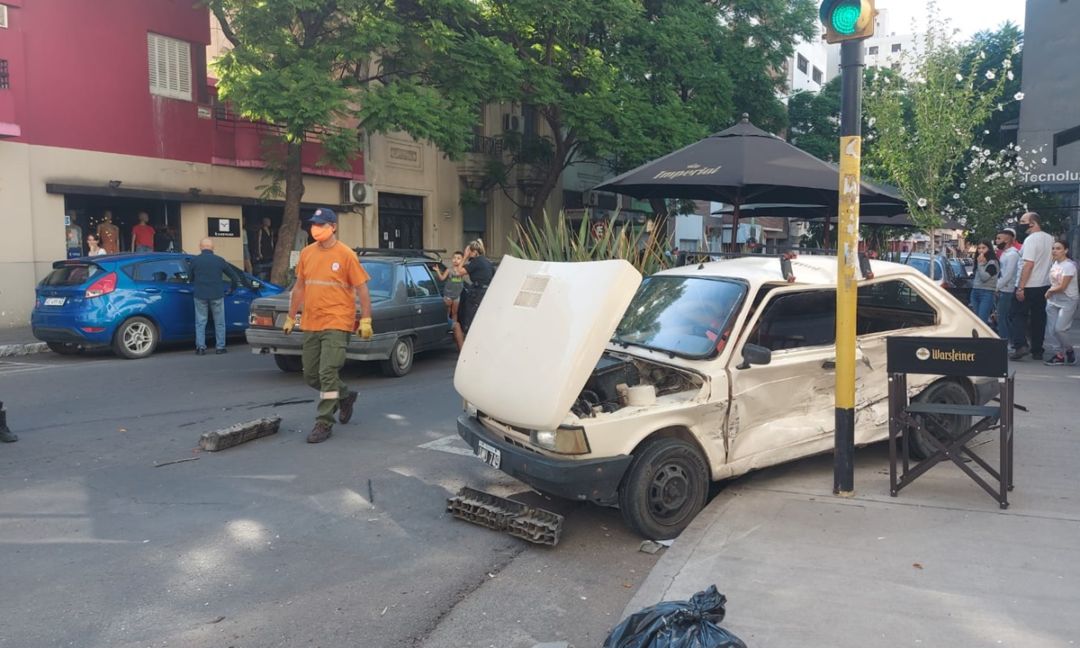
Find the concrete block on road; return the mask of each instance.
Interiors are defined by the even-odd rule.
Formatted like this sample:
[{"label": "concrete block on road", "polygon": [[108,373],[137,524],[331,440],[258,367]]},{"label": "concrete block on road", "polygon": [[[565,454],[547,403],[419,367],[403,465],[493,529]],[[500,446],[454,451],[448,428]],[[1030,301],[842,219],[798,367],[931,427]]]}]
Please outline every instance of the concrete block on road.
[{"label": "concrete block on road", "polygon": [[5,357],[13,357],[30,355],[49,351],[47,344],[43,342],[32,342],[30,343],[0,344],[0,358]]},{"label": "concrete block on road", "polygon": [[233,425],[226,428],[204,433],[199,440],[199,445],[202,450],[210,452],[215,452],[239,445],[255,439],[275,434],[279,431],[281,417],[274,416],[254,420]]}]

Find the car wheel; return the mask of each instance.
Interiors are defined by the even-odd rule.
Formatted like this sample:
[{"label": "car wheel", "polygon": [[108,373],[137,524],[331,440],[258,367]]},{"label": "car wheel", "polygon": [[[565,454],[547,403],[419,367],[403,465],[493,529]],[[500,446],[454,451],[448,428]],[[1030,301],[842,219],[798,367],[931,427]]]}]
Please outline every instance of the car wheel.
[{"label": "car wheel", "polygon": [[381,368],[383,373],[389,377],[401,377],[407,374],[411,369],[413,362],[413,344],[411,338],[403,337],[396,341],[391,351],[390,358],[381,362]]},{"label": "car wheel", "polygon": [[118,329],[114,337],[113,347],[115,352],[122,357],[130,359],[139,359],[147,357],[152,354],[158,343],[158,332],[154,324],[149,320],[143,317],[134,317],[125,321]]},{"label": "car wheel", "polygon": [[619,504],[624,520],[631,529],[647,539],[664,540],[676,537],[685,529],[705,505],[710,484],[709,470],[705,457],[694,444],[676,438],[664,438],[647,442],[637,450],[619,492]]},{"label": "car wheel", "polygon": [[303,369],[302,356],[274,354],[274,360],[278,368],[283,372],[292,373],[301,372]]},{"label": "car wheel", "polygon": [[61,355],[79,355],[83,353],[84,349],[79,344],[56,342],[47,342],[47,347],[54,352]]},{"label": "car wheel", "polygon": [[[922,429],[918,431],[912,430],[910,435],[909,448],[913,457],[920,460],[927,458],[937,450],[929,438],[931,435],[940,442],[947,444],[964,433],[971,425],[971,415],[913,414],[922,423]],[[950,381],[934,383],[916,398],[917,402],[957,405],[972,405],[971,398],[967,390],[960,384]]]}]

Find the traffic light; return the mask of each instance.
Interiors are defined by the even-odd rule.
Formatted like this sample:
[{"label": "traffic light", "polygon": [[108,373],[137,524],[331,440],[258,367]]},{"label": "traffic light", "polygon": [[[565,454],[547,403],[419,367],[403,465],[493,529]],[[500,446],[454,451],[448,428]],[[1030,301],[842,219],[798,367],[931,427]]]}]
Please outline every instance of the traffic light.
[{"label": "traffic light", "polygon": [[820,18],[825,27],[825,40],[829,43],[837,43],[850,40],[858,40],[868,38],[874,35],[876,10],[874,0],[823,0],[820,9]]}]

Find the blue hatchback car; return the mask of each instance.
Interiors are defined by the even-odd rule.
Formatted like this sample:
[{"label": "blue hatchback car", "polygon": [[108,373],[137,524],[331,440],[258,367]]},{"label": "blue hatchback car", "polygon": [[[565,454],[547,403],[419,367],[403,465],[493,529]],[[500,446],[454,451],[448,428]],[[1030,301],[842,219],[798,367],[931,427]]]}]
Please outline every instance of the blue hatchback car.
[{"label": "blue hatchback car", "polygon": [[[133,359],[150,356],[159,343],[194,340],[195,326],[193,291],[190,281],[190,255],[179,253],[137,253],[86,257],[55,262],[51,273],[38,284],[31,323],[34,336],[47,343],[51,350],[64,354],[76,354],[86,348],[111,346],[118,355]],[[281,293],[284,289],[237,270],[245,279],[244,284],[224,298],[228,334],[241,334],[248,326],[250,304],[256,298]],[[231,284],[228,276],[222,276],[223,283]],[[214,336],[211,324],[208,337]]]}]

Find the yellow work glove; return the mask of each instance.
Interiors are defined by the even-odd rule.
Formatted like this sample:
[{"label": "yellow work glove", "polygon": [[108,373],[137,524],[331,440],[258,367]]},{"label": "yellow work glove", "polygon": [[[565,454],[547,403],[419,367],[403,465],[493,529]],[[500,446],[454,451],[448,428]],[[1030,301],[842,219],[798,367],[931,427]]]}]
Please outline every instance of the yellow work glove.
[{"label": "yellow work glove", "polygon": [[366,340],[371,338],[373,334],[372,320],[369,316],[368,318],[360,318],[356,332],[359,337]]},{"label": "yellow work glove", "polygon": [[291,316],[287,316],[282,328],[283,332],[287,335],[291,334],[293,332],[295,325],[295,319]]}]

